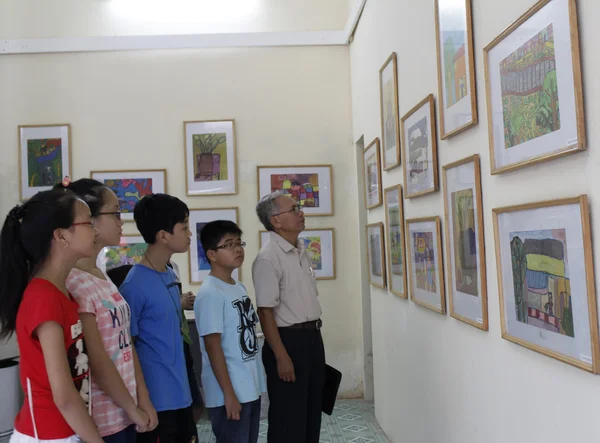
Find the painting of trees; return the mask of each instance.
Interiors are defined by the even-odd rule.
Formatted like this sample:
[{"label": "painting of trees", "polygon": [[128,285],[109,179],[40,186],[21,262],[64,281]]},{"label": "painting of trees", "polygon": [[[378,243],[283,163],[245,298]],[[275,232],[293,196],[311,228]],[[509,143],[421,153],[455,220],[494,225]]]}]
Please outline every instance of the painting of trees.
[{"label": "painting of trees", "polygon": [[524,289],[527,265],[527,260],[522,240],[516,235],[511,241],[511,254],[515,303],[517,320],[524,323],[527,323],[527,310]]}]

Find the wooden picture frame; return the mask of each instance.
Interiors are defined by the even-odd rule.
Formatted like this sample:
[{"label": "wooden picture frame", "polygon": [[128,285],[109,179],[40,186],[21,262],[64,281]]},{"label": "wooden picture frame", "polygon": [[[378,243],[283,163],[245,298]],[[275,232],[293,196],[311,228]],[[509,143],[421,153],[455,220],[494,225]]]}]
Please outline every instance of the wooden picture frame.
[{"label": "wooden picture frame", "polygon": [[[208,275],[210,271],[210,267],[201,244],[199,234],[202,228],[206,223],[217,220],[228,220],[234,222],[239,225],[239,211],[237,207],[229,207],[225,208],[211,208],[189,209],[189,224],[192,234],[190,247],[188,251],[188,255],[189,259],[188,263],[189,279],[190,284],[201,284]],[[232,277],[241,281],[241,267],[233,271]]]},{"label": "wooden picture frame", "polygon": [[186,178],[186,196],[225,195],[237,194],[237,170],[236,147],[235,120],[224,120],[188,121],[183,122],[184,136],[184,151]]},{"label": "wooden picture frame", "polygon": [[381,169],[381,162],[379,138],[375,138],[363,151],[364,192],[365,206],[368,209],[372,209],[382,205],[382,192]]},{"label": "wooden picture frame", "polygon": [[488,306],[482,197],[480,158],[477,154],[443,166],[443,177],[445,224],[446,259],[448,280],[448,291],[450,315],[459,320],[484,331],[488,331]]},{"label": "wooden picture frame", "polygon": [[[472,11],[471,0],[464,0],[464,6],[453,0],[435,0],[435,18],[438,85],[438,107],[440,119],[440,138],[444,140],[463,132],[478,124],[478,116],[473,41]],[[453,72],[448,72],[451,65]]]},{"label": "wooden picture frame", "polygon": [[[439,216],[429,217],[406,219],[406,228],[410,269],[410,299],[415,303],[443,315],[446,314],[444,271],[441,235],[441,221]],[[416,261],[420,262],[417,267]]]},{"label": "wooden picture frame", "polygon": [[42,125],[18,125],[19,146],[18,150],[19,172],[19,197],[21,201],[26,201],[40,191],[50,190],[54,185],[62,182],[65,176],[72,176],[72,141],[70,124],[46,124]]},{"label": "wooden picture frame", "polygon": [[598,315],[595,292],[595,284],[589,211],[587,195],[575,197],[524,204],[493,209],[493,214],[502,334],[502,338],[537,352],[593,373],[600,372],[600,358],[598,336]]},{"label": "wooden picture frame", "polygon": [[370,285],[382,289],[386,289],[386,270],[384,246],[384,232],[383,223],[379,222],[365,225],[366,232],[367,262],[369,277],[369,281]]},{"label": "wooden picture frame", "polygon": [[434,97],[431,93],[401,118],[401,126],[403,153],[403,173],[405,198],[413,198],[423,196],[438,191],[439,187],[437,148],[437,141]]},{"label": "wooden picture frame", "polygon": [[332,165],[291,165],[257,166],[257,183],[258,201],[272,192],[280,190],[290,196],[302,206],[302,210],[305,216],[330,216],[334,214],[333,188],[333,174]]},{"label": "wooden picture frame", "polygon": [[[335,240],[335,228],[308,228],[301,232],[298,238],[304,240],[306,245],[308,254],[313,266],[314,273],[317,280],[332,280],[336,279]],[[269,238],[270,232],[262,229],[259,233],[259,248],[262,248]],[[318,244],[313,247],[308,243],[308,239],[311,239]]]},{"label": "wooden picture frame", "polygon": [[388,58],[379,71],[380,104],[382,157],[383,159],[383,170],[390,170],[400,165],[400,140],[398,90],[397,59],[396,53],[394,51]]},{"label": "wooden picture frame", "polygon": [[484,48],[489,144],[492,174],[504,173],[585,150],[586,144],[584,109],[576,0],[540,0]]},{"label": "wooden picture frame", "polygon": [[133,265],[138,263],[142,260],[148,246],[141,235],[122,235],[118,246],[111,246],[103,248],[97,257],[96,261],[97,267],[105,273],[114,268],[126,265]]},{"label": "wooden picture frame", "polygon": [[393,294],[408,300],[408,279],[406,271],[405,224],[403,205],[403,193],[401,185],[395,185],[384,189],[385,223],[385,228],[387,245],[386,250],[387,254],[388,272],[388,290]]},{"label": "wooden picture frame", "polygon": [[90,171],[90,178],[99,181],[112,190],[118,198],[121,215],[121,219],[126,222],[134,222],[133,211],[136,203],[146,195],[154,193],[167,193],[167,169],[132,169],[130,170],[96,170]]}]

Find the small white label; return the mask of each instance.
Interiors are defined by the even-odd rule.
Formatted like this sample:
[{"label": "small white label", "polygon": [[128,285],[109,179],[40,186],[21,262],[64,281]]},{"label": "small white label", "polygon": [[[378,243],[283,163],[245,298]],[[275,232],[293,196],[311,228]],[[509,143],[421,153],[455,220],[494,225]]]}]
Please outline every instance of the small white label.
[{"label": "small white label", "polygon": [[472,117],[469,117],[466,121],[467,123],[471,123],[472,121]]},{"label": "small white label", "polygon": [[576,137],[567,141],[567,146],[575,145],[578,144],[578,138]]},{"label": "small white label", "polygon": [[480,324],[483,324],[483,319],[479,317],[477,319],[476,317],[476,322]]},{"label": "small white label", "polygon": [[593,363],[591,357],[587,355],[581,354],[580,355],[580,359],[584,362],[590,364],[592,364]]},{"label": "small white label", "polygon": [[441,310],[442,308],[441,304],[439,304],[438,303],[437,308]]}]

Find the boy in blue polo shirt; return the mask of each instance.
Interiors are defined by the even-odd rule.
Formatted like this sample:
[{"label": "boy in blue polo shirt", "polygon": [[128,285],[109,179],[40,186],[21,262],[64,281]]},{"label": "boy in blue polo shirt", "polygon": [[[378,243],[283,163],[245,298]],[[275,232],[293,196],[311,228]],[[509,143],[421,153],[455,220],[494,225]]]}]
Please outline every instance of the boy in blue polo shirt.
[{"label": "boy in blue polo shirt", "polygon": [[201,243],[211,267],[210,275],[205,279],[197,295],[194,308],[197,328],[200,337],[202,356],[202,384],[204,388],[206,406],[209,414],[213,431],[219,443],[256,443],[258,439],[261,401],[261,393],[266,391],[265,381],[256,334],[258,318],[244,285],[232,278],[233,271],[241,266],[244,260],[244,243],[241,239],[242,232],[236,224],[230,221],[218,220],[205,225],[200,234]]}]

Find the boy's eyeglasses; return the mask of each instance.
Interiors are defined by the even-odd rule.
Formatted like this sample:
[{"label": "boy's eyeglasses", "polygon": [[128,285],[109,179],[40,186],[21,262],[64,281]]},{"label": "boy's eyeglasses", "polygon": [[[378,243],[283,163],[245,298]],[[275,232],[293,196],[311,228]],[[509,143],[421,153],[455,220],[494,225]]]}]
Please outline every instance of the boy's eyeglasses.
[{"label": "boy's eyeglasses", "polygon": [[121,213],[120,211],[117,211],[113,212],[99,212],[98,215],[113,215],[119,220],[121,220]]},{"label": "boy's eyeglasses", "polygon": [[214,250],[222,249],[233,250],[239,247],[240,248],[245,248],[246,244],[246,242],[241,242],[237,243],[228,243],[218,246],[215,247]]},{"label": "boy's eyeglasses", "polygon": [[302,209],[302,206],[300,205],[294,205],[291,209],[287,211],[283,211],[279,213],[275,214],[272,215],[275,216],[291,212],[294,212],[295,215],[298,215]]}]

